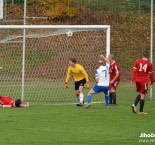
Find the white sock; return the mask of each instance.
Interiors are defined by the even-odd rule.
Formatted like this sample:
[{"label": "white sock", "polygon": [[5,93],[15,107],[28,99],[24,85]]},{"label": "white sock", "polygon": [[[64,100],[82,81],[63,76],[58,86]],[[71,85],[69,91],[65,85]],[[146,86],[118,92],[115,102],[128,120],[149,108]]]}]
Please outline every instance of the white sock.
[{"label": "white sock", "polygon": [[79,95],[80,103],[83,104],[84,97],[83,93],[80,93]]}]

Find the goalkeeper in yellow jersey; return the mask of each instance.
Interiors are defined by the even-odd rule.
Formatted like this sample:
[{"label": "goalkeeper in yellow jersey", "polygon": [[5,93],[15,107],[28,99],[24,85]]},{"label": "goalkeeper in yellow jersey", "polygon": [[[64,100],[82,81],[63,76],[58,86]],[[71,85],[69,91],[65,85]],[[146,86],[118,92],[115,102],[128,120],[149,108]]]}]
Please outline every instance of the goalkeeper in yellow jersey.
[{"label": "goalkeeper in yellow jersey", "polygon": [[76,95],[79,100],[79,104],[78,102],[77,106],[82,106],[84,103],[84,97],[83,92],[84,86],[86,83],[86,88],[89,88],[90,86],[87,72],[85,70],[80,64],[77,64],[77,62],[75,58],[70,58],[69,61],[69,66],[66,79],[64,86],[65,89],[69,88],[68,87],[68,83],[71,75],[73,76],[75,83],[75,87]]}]

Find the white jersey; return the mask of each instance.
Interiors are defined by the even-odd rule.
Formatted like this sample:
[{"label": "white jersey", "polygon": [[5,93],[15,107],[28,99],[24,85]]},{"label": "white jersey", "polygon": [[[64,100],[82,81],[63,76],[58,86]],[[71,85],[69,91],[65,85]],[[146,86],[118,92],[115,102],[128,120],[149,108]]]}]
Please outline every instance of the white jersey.
[{"label": "white jersey", "polygon": [[108,64],[105,66],[101,66],[96,70],[95,77],[99,79],[98,83],[96,84],[99,86],[109,86],[109,69],[110,65]]}]

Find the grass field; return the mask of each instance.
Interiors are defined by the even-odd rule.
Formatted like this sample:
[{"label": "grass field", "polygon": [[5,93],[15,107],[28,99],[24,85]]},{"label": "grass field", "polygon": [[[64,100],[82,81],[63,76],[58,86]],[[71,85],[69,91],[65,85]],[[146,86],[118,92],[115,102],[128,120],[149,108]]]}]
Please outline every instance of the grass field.
[{"label": "grass field", "polygon": [[[73,104],[67,105],[31,105],[31,107],[19,109],[20,108],[8,109],[0,109],[1,118],[0,120],[1,124],[1,128],[0,145],[104,145],[118,145],[125,144],[123,145],[154,144],[155,142],[155,138],[152,143],[146,143],[147,139],[143,139],[139,138],[141,133],[155,133],[154,125],[155,103],[154,101],[146,101],[145,111],[149,113],[149,114],[145,116],[141,116],[137,114],[133,114],[130,107],[133,102],[135,94],[134,90],[131,86],[120,85],[118,92],[118,105],[115,107],[111,107],[106,109],[104,104],[96,104],[92,105],[90,109],[86,111],[85,107],[77,107]],[[152,139],[148,138],[149,142]]]},{"label": "grass field", "polygon": [[80,1],[83,5],[84,4],[89,7],[92,8],[99,10],[103,10],[107,11],[106,10],[122,11],[126,10],[124,11],[131,11],[135,13],[137,13],[139,10],[139,5],[142,12],[145,11],[149,11],[150,9],[150,1],[142,0],[138,1],[140,0],[116,0],[118,1],[114,0],[101,0],[103,1],[97,0],[82,0]]}]

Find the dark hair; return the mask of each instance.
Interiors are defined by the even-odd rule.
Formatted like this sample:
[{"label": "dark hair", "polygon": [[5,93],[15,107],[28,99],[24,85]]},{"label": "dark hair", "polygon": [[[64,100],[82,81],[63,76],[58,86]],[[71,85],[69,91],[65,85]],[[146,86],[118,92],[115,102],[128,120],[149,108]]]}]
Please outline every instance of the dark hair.
[{"label": "dark hair", "polygon": [[73,62],[73,63],[77,63],[76,58],[69,58],[69,60]]},{"label": "dark hair", "polygon": [[114,60],[115,59],[113,54],[110,54],[111,59]]},{"label": "dark hair", "polygon": [[17,99],[16,101],[15,99],[15,105],[16,107],[20,107],[21,103],[21,99]]},{"label": "dark hair", "polygon": [[149,57],[149,54],[147,50],[146,50],[144,51],[143,52],[143,56],[147,58]]}]

